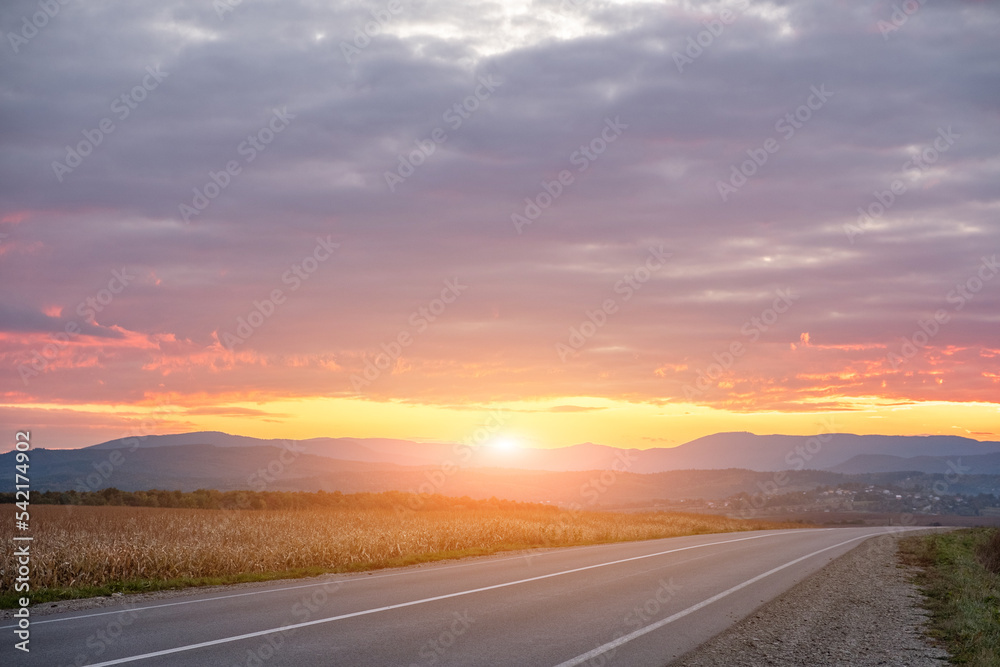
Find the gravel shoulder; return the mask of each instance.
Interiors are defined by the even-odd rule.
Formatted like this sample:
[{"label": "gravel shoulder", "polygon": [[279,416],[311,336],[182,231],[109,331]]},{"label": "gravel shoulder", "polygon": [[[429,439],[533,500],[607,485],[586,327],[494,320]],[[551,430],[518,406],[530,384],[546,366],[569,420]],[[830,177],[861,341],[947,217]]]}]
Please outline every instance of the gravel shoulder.
[{"label": "gravel shoulder", "polygon": [[922,609],[922,596],[912,581],[914,570],[900,564],[897,556],[899,533],[870,539],[802,582],[782,596],[764,605],[750,616],[692,652],[671,663],[671,667],[712,667],[758,665],[785,667],[821,666],[867,667],[872,666],[939,667],[947,664],[948,653],[934,646],[922,631],[928,614]]}]

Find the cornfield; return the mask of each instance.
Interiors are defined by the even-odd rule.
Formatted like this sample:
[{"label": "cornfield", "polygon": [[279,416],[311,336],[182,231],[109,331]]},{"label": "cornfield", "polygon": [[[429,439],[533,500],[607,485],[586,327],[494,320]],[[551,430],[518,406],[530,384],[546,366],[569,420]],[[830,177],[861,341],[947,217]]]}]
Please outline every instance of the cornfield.
[{"label": "cornfield", "polygon": [[[683,535],[786,527],[790,525],[689,514],[572,512],[543,507],[434,509],[417,512],[400,512],[389,509],[329,508],[294,510],[217,510],[44,505],[32,507],[31,590],[113,585],[124,581],[178,579],[292,571],[301,568],[318,568],[329,571],[361,570],[395,565],[433,554],[489,553],[508,549],[650,539]],[[8,594],[14,588],[13,547],[12,522],[3,522],[0,590]]]}]

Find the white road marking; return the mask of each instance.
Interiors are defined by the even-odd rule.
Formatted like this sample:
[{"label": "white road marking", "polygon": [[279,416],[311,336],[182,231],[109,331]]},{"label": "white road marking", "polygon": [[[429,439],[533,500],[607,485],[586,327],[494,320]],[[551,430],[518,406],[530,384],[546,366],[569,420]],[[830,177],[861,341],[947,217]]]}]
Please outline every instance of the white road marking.
[{"label": "white road marking", "polygon": [[[309,621],[213,640],[92,664],[91,667],[106,667],[218,645],[321,624],[447,599],[503,588],[564,575],[688,550],[789,534],[785,532],[780,532],[690,546],[572,569],[494,585],[401,603]],[[804,532],[796,530],[795,533]]]},{"label": "white road marking", "polygon": [[887,534],[893,531],[886,532],[856,537],[798,558],[754,577],[746,581],[659,621],[639,629],[569,660],[558,664],[554,667],[574,667],[648,633],[658,629],[705,607],[727,596],[782,570],[827,551],[840,547],[855,541]]},{"label": "white road marking", "polygon": [[[411,574],[416,570],[407,569],[403,571],[373,575],[362,575],[340,579],[333,579],[322,582],[277,588],[268,588],[260,590],[189,600],[156,604],[139,607],[128,607],[99,612],[32,621],[32,625],[55,623],[108,615],[137,612],[167,607],[194,604],[247,596],[273,593],[328,585],[332,584],[374,580]],[[523,559],[525,554],[501,558],[494,558],[488,561],[478,560],[454,565],[440,566],[435,564],[425,571],[437,571],[461,568],[490,563],[495,563]],[[590,549],[618,545],[622,543],[610,543],[578,547],[582,549]],[[556,552],[558,548],[531,555],[537,557]],[[0,626],[0,630],[17,628],[17,624]],[[827,529],[805,529],[797,532],[810,532],[814,530],[829,530]],[[191,591],[195,595],[196,589]]]},{"label": "white road marking", "polygon": [[[260,590],[189,600],[156,604],[139,607],[128,607],[99,612],[32,621],[32,625],[70,621],[99,616],[125,613],[138,612],[166,607],[201,603],[232,598],[280,592],[307,588],[359,581],[370,581],[385,578],[412,574],[414,570],[403,571],[373,575],[362,575],[337,579],[331,579],[321,582],[276,588],[267,588]],[[473,566],[488,561],[477,561],[453,565],[432,568],[436,571]],[[524,555],[493,559],[488,562],[499,562],[524,558]],[[0,626],[0,630],[18,628],[14,625]],[[196,594],[198,589],[189,589],[189,593]]]}]

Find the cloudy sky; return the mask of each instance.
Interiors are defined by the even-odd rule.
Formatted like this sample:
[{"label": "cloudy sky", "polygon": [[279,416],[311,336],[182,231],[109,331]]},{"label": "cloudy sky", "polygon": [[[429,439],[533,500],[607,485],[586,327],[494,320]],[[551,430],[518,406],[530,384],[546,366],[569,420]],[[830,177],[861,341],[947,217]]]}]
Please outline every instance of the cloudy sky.
[{"label": "cloudy sky", "polygon": [[462,441],[489,422],[495,434],[535,447],[590,441],[619,446],[667,446],[717,431],[948,434],[1000,440],[1000,25],[1000,7],[991,2],[661,2],[588,0],[486,2],[209,0],[150,2],[6,1],[2,9],[0,209],[0,422],[5,433],[30,427],[36,447],[82,446],[129,434],[213,430],[268,437],[373,436]]}]

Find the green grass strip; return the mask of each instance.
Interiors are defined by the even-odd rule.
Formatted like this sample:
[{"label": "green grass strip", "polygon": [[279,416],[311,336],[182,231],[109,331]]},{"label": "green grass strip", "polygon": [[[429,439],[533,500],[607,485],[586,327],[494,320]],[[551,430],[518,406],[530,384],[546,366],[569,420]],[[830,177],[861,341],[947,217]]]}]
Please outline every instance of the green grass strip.
[{"label": "green grass strip", "polygon": [[952,663],[977,667],[995,667],[1000,664],[1000,572],[988,569],[987,565],[1000,570],[1000,530],[993,528],[973,528],[946,533],[908,538],[901,541],[900,549],[904,562],[916,565],[922,570],[916,580],[928,599],[927,607],[931,613],[930,635],[943,643],[952,656]]}]

